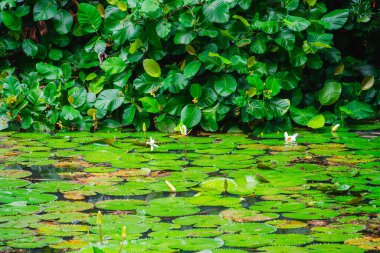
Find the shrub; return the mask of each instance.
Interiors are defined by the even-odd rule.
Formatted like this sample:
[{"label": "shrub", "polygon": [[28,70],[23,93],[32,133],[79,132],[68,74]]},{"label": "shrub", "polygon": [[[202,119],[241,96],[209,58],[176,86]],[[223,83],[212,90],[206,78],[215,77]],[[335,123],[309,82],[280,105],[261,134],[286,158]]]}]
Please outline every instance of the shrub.
[{"label": "shrub", "polygon": [[[280,0],[262,1],[240,0],[110,0],[106,1],[48,0],[26,1],[0,0],[0,56],[4,58],[0,67],[0,114],[14,128],[30,129],[45,131],[62,128],[73,130],[88,130],[99,127],[118,127],[131,125],[140,131],[144,123],[148,128],[152,125],[160,131],[172,131],[180,121],[190,128],[198,126],[207,131],[227,130],[232,124],[259,131],[277,131],[291,128],[292,124],[317,128],[350,118],[358,120],[376,117],[375,107],[379,104],[378,71],[374,65],[371,51],[357,55],[357,48],[352,48],[351,42],[368,43],[361,40],[379,32],[379,13],[370,1],[355,0],[350,4],[329,3],[313,0]],[[372,53],[378,52],[378,46],[373,42]],[[369,26],[365,32],[362,26]]]}]

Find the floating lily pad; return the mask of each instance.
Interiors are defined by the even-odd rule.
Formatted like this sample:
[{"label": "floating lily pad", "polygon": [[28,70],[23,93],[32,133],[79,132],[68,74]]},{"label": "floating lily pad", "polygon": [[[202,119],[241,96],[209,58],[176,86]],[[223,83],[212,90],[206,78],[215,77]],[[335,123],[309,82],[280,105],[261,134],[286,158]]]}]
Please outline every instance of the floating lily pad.
[{"label": "floating lily pad", "polygon": [[23,238],[8,242],[7,245],[14,248],[25,249],[31,249],[42,248],[47,246],[51,244],[55,244],[60,242],[63,239],[56,237],[36,237],[32,236],[34,237],[29,237]]},{"label": "floating lily pad", "polygon": [[195,237],[214,237],[219,235],[223,233],[224,232],[213,229],[209,229],[203,228],[205,229],[199,229],[179,230],[173,230],[161,231],[153,232],[148,234],[149,237],[159,237],[174,238]]},{"label": "floating lily pad", "polygon": [[138,211],[143,212],[149,215],[154,216],[165,217],[178,216],[189,215],[197,213],[201,210],[194,205],[190,204],[186,202],[186,198],[180,197],[170,197],[168,198],[160,198],[152,200],[149,204],[149,206],[139,208]]},{"label": "floating lily pad", "polygon": [[310,208],[306,208],[299,211],[292,213],[284,213],[283,215],[288,218],[304,220],[310,220],[327,219],[335,217],[339,215],[340,213],[336,211],[327,209]]},{"label": "floating lily pad", "polygon": [[268,245],[270,245],[272,241],[271,239],[262,237],[262,236],[257,235],[243,234],[226,234],[219,237],[223,240],[225,245],[228,246],[236,247],[251,248],[256,248]]},{"label": "floating lily pad", "polygon": [[91,209],[95,206],[91,203],[80,201],[70,202],[72,201],[55,201],[49,203],[43,204],[44,211],[47,212],[62,212],[60,213],[71,212],[83,211],[86,210]]},{"label": "floating lily pad", "polygon": [[259,213],[255,211],[251,210],[243,209],[225,209],[227,210],[223,210],[220,214],[223,218],[228,219],[239,222],[261,221],[266,221],[276,219],[280,216],[279,215],[275,213]]},{"label": "floating lily pad", "polygon": [[380,238],[376,237],[366,236],[365,237],[361,237],[349,239],[345,241],[345,244],[354,245],[366,250],[370,250],[379,251],[380,249]]},{"label": "floating lily pad", "polygon": [[142,206],[146,205],[146,202],[141,200],[129,199],[122,199],[120,200],[107,200],[98,202],[94,205],[98,208],[108,210],[117,210],[121,211],[126,210],[134,210]]},{"label": "floating lily pad", "polygon": [[313,237],[308,235],[298,234],[266,234],[268,235],[263,235],[263,237],[268,238],[272,240],[271,245],[280,246],[284,246],[284,245],[288,246],[292,246],[305,244],[313,242]]},{"label": "floating lily pad", "polygon": [[208,227],[215,227],[228,223],[229,221],[225,219],[218,215],[192,215],[194,216],[189,216],[181,217],[174,219],[173,222],[174,224],[178,224],[183,226],[187,226],[192,225],[195,227],[203,228]]},{"label": "floating lily pad", "polygon": [[22,179],[4,178],[0,178],[0,188],[1,190],[17,188],[23,187],[29,184],[31,182]]},{"label": "floating lily pad", "polygon": [[233,207],[237,207],[241,206],[240,201],[241,203],[241,199],[233,197],[221,197],[217,195],[202,195],[198,196],[195,196],[187,199],[187,202],[194,205],[199,206],[218,206]]},{"label": "floating lily pad", "polygon": [[297,211],[305,208],[306,206],[305,204],[297,202],[285,202],[285,203],[278,201],[263,201],[261,202],[257,202],[250,206],[251,211],[252,210],[256,210],[264,212],[288,212]]},{"label": "floating lily pad", "polygon": [[309,253],[309,251],[307,249],[299,247],[293,246],[269,246],[265,247],[262,247],[257,249],[261,252],[270,253],[290,253]]},{"label": "floating lily pad", "polygon": [[363,253],[366,251],[365,250],[355,246],[342,244],[313,244],[313,245],[306,246],[310,253],[323,253],[330,252],[349,253]]},{"label": "floating lily pad", "polygon": [[20,170],[0,170],[0,178],[24,178],[30,176],[32,173],[28,171]]},{"label": "floating lily pad", "polygon": [[343,242],[349,239],[351,239],[356,238],[361,236],[361,234],[357,233],[337,233],[334,231],[326,233],[315,233],[311,234],[315,240],[315,241],[322,242]]},{"label": "floating lily pad", "polygon": [[277,229],[271,225],[259,223],[227,223],[219,227],[219,230],[221,230],[227,233],[241,233],[254,235],[259,234],[265,234],[275,232]]},{"label": "floating lily pad", "polygon": [[0,205],[0,215],[11,215],[22,214],[24,215],[36,213],[43,209],[42,208],[42,207],[35,205],[26,205],[26,203],[24,202],[13,202],[9,204]]},{"label": "floating lily pad", "polygon": [[83,187],[83,185],[82,185],[67,181],[47,181],[45,182],[41,182],[33,184],[30,186],[31,188],[41,190],[41,191],[54,193],[59,191],[62,192],[75,190]]},{"label": "floating lily pad", "polygon": [[30,236],[34,234],[33,231],[25,228],[0,228],[0,242],[3,241],[13,240]]},{"label": "floating lily pad", "polygon": [[11,189],[4,191],[0,192],[0,198],[1,202],[5,203],[20,202],[25,202],[28,204],[39,204],[55,200],[57,199],[57,196],[51,194],[47,194],[42,192],[38,190],[24,189],[16,188],[18,189]]},{"label": "floating lily pad", "polygon": [[300,221],[294,220],[272,220],[274,221],[269,221],[265,223],[268,224],[269,224],[274,226],[280,229],[292,229],[306,227],[307,225],[308,224]]},{"label": "floating lily pad", "polygon": [[70,236],[74,236],[78,235],[83,234],[89,231],[89,227],[84,225],[63,224],[59,224],[61,225],[44,225],[37,228],[37,232],[42,235],[51,236],[61,236],[65,237]]}]

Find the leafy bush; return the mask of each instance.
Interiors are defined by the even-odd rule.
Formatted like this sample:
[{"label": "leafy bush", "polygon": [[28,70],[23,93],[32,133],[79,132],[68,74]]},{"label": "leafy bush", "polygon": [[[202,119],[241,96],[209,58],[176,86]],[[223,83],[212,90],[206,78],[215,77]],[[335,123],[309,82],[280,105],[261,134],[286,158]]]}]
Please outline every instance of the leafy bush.
[{"label": "leafy bush", "polygon": [[[293,124],[318,128],[350,118],[359,120],[376,117],[375,109],[379,103],[379,76],[370,53],[355,56],[357,50],[350,45],[351,35],[357,35],[351,40],[365,44],[361,39],[379,31],[379,26],[371,26],[365,35],[361,26],[378,22],[379,14],[371,3],[365,11],[358,2],[372,2],[355,0],[350,4],[342,5],[312,0],[276,0],[270,1],[230,0],[110,0],[106,1],[48,0],[26,1],[0,0],[0,56],[4,58],[0,66],[0,116],[4,124],[16,128],[50,131],[54,129],[87,130],[99,127],[118,127],[131,125],[139,131],[145,123],[148,128],[153,124],[159,131],[171,131],[181,120],[189,129],[199,125],[206,131],[225,130],[238,123],[247,128],[265,131],[289,129]],[[373,46],[373,53],[379,48]]]}]

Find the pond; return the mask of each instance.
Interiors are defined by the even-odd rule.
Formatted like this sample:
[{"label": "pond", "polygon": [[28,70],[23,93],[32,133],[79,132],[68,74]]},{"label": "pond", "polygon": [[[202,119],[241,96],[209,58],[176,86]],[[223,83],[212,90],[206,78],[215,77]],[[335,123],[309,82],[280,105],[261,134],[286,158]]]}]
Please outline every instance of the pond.
[{"label": "pond", "polygon": [[[380,139],[376,130],[366,132],[367,126],[357,126],[355,130],[340,129],[333,134],[329,131],[309,132],[301,129],[295,143],[285,144],[283,133],[278,133],[250,136],[240,133],[218,134],[202,134],[184,137],[178,134],[167,134],[154,132],[140,133],[101,132],[97,133],[59,133],[54,135],[35,133],[0,132],[0,252],[185,252],[222,253],[265,252],[314,253],[327,252],[354,253],[379,251],[380,174],[379,169]],[[157,146],[153,151],[145,145],[151,136]]]}]

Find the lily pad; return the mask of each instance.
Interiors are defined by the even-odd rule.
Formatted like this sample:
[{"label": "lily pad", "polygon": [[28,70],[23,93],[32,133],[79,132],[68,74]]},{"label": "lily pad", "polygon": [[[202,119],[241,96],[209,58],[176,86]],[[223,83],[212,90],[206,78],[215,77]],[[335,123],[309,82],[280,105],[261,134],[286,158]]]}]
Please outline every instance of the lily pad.
[{"label": "lily pad", "polygon": [[152,216],[167,217],[178,216],[189,215],[197,213],[201,210],[194,205],[188,203],[184,197],[170,197],[168,198],[161,198],[155,199],[150,202],[148,206],[144,207],[140,207],[137,211],[142,212]]},{"label": "lily pad", "polygon": [[276,219],[280,216],[279,215],[275,213],[259,213],[256,211],[244,209],[225,209],[227,210],[223,210],[220,214],[223,218],[228,219],[239,222],[261,221],[266,221]]},{"label": "lily pad", "polygon": [[98,202],[94,205],[98,208],[108,210],[117,210],[121,211],[126,210],[135,210],[140,207],[146,205],[146,202],[141,200],[129,199],[123,199],[121,200],[107,200]]},{"label": "lily pad", "polygon": [[303,220],[310,220],[327,219],[339,216],[340,213],[336,211],[327,209],[310,208],[306,208],[299,211],[292,213],[285,213],[282,215],[288,218]]},{"label": "lily pad", "polygon": [[226,234],[219,237],[223,240],[225,245],[228,246],[236,247],[251,248],[256,248],[272,244],[272,240],[268,238],[264,238],[264,237],[258,235],[242,234]]},{"label": "lily pad", "polygon": [[321,253],[330,252],[349,253],[363,253],[366,251],[365,250],[355,246],[342,244],[313,244],[313,245],[306,246],[310,253]]}]

